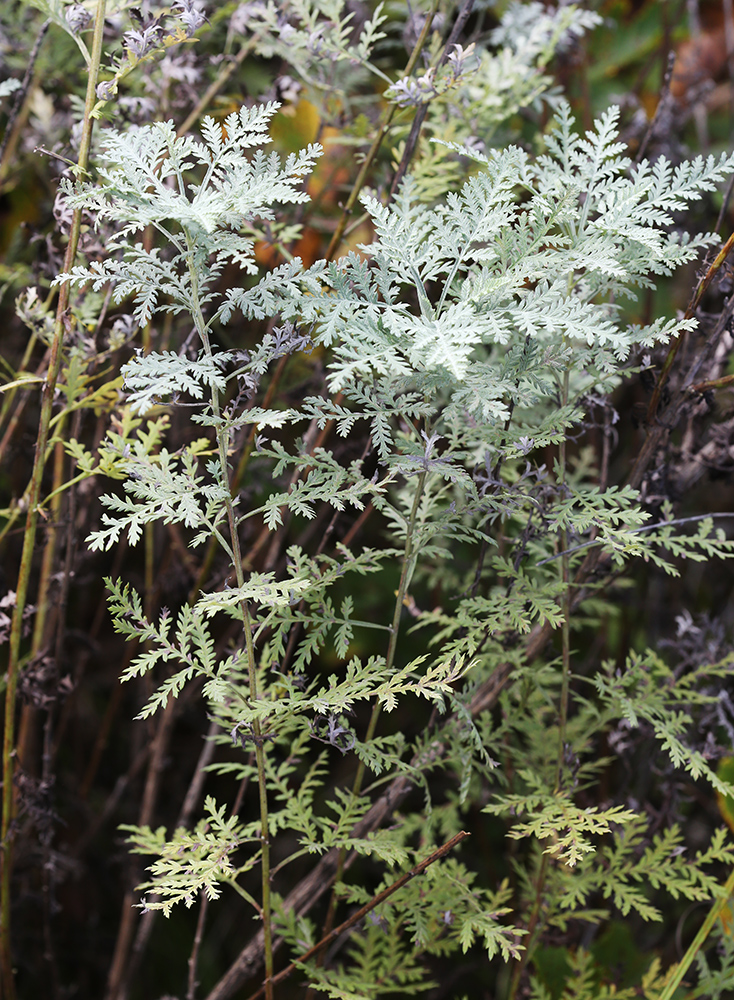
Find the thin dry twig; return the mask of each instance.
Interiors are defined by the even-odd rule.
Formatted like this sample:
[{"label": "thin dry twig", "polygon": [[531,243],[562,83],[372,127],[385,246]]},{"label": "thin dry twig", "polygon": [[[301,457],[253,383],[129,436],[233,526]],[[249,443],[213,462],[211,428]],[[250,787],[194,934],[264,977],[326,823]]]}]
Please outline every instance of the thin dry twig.
[{"label": "thin dry twig", "polygon": [[[336,928],[334,928],[315,945],[302,954],[271,980],[272,985],[276,985],[285,980],[296,968],[322,951],[325,947],[363,919],[366,915],[413,879],[424,872],[429,866],[442,858],[470,834],[465,831],[461,831],[447,842],[381,892],[376,895]],[[249,998],[249,1000],[258,1000],[265,991],[265,985]]]},{"label": "thin dry twig", "polygon": [[637,165],[641,162],[663,111],[670,98],[670,88],[676,57],[675,51],[671,51],[668,55],[666,68],[657,105],[654,113],[634,161]]},{"label": "thin dry twig", "polygon": [[[413,157],[428,108],[428,102],[419,107],[416,112],[400,163],[391,184],[390,195],[394,195],[408,168]],[[451,51],[456,43],[473,9],[474,0],[464,0],[436,68],[438,70],[446,64]]]},{"label": "thin dry twig", "polygon": [[11,138],[15,135],[16,122],[26,99],[40,48],[51,22],[48,18],[40,27],[33,46],[29,54],[23,79],[20,86],[15,92],[15,96],[0,144],[0,179],[5,172],[4,167],[5,155],[8,149]]},{"label": "thin dry twig", "polygon": [[[330,888],[339,864],[340,850],[335,848],[321,858],[313,870],[298,883],[285,898],[283,904],[286,910],[292,909],[300,916],[309,911]],[[227,971],[207,996],[206,1000],[227,1000],[249,979],[256,975],[262,965],[262,932],[258,932],[243,949]],[[352,837],[360,838],[383,825],[414,787],[409,778],[400,773],[392,782],[352,831]],[[469,705],[469,710],[473,718],[493,707],[512,674],[512,664],[509,660],[491,676],[475,693]],[[529,662],[540,653],[550,637],[552,630],[549,626],[539,626],[530,633],[525,649],[525,657]],[[429,748],[430,762],[434,763],[446,754],[448,747],[442,742],[440,731]],[[344,862],[344,869],[349,868],[357,856],[353,851]],[[422,760],[416,757],[411,762],[411,767],[426,763],[425,754]],[[283,944],[282,939],[275,939],[274,951]]]}]

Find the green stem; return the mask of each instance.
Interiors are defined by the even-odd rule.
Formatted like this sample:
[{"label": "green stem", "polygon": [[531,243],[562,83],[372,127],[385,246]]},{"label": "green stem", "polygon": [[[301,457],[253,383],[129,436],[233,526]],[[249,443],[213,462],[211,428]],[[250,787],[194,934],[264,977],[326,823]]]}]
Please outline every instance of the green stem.
[{"label": "green stem", "polygon": [[[1,841],[2,855],[0,870],[0,968],[6,1000],[14,1000],[15,995],[10,940],[10,915],[14,797],[13,792],[16,695],[20,668],[20,646],[22,627],[34,552],[38,515],[38,509],[55,388],[60,368],[70,285],[66,282],[60,289],[50,352],[48,369],[41,393],[41,405],[34,460],[28,492],[28,503],[25,532],[16,590],[16,603],[13,614],[9,642],[3,747],[3,777]],[[78,161],[80,174],[86,172],[89,159],[93,122],[92,113],[96,100],[95,94],[101,59],[106,0],[98,0]],[[80,233],[82,213],[79,208],[73,213],[63,271],[70,271],[74,262]]]},{"label": "green stem", "polygon": [[728,903],[734,891],[734,869],[725,883],[723,894],[715,902],[688,949],[660,994],[657,1000],[671,1000],[696,956],[703,947],[715,923]]},{"label": "green stem", "polygon": [[509,993],[509,1000],[513,1000],[517,997],[522,975],[528,961],[534,949],[534,945],[538,937],[542,906],[543,892],[548,868],[549,858],[547,854],[543,854],[536,883],[536,890],[534,904],[528,924],[524,950],[513,971]]},{"label": "green stem", "polygon": [[[47,635],[47,624],[50,607],[49,596],[54,566],[58,530],[61,514],[61,493],[56,493],[55,499],[50,506],[50,515],[41,563],[37,592],[35,617],[31,645],[31,657],[37,656],[42,649]],[[21,711],[16,748],[16,758],[21,768],[26,772],[32,771],[33,765],[31,759],[33,748],[37,714],[37,709],[31,704],[25,704]],[[53,485],[57,488],[63,480],[64,464],[64,453],[61,441],[57,440],[54,451]]]},{"label": "green stem", "polygon": [[[565,527],[560,531],[561,559],[561,574],[563,586],[562,665],[562,677],[559,708],[557,760],[555,778],[555,792],[559,793],[562,783],[568,713],[570,678],[570,624],[571,602],[569,560],[567,532]],[[534,905],[528,923],[525,948],[513,971],[509,993],[510,1000],[515,1000],[520,987],[522,974],[530,958],[543,925],[542,900],[548,869],[548,855],[544,853],[539,867]],[[565,489],[567,453],[565,436],[559,446],[560,488]],[[561,406],[566,407],[569,394],[569,369],[564,374],[561,396]]]},{"label": "green stem", "polygon": [[[571,603],[568,545],[568,535],[565,526],[560,531],[561,561],[561,575],[563,586],[562,663],[562,680],[560,697],[559,718],[558,755],[556,769],[555,789],[559,792],[562,780],[568,712],[570,672],[570,625]],[[566,479],[566,440],[565,435],[559,446],[559,461],[561,476],[561,489],[565,491]],[[564,375],[562,406],[567,406],[569,387],[569,373],[567,369]]]},{"label": "green stem", "polygon": [[[265,988],[266,1000],[273,1000],[273,952],[270,886],[270,851],[264,739],[261,719],[255,718],[252,727],[258,783],[261,829],[262,913],[264,942]],[[229,467],[228,462],[229,430],[222,425],[219,391],[212,386],[211,396],[212,410],[215,422],[221,482],[227,486],[225,504],[230,537],[232,559],[238,588],[244,588],[245,579],[234,503],[229,485]],[[206,353],[209,357],[213,356],[206,323],[199,303],[198,276],[194,263],[195,249],[195,238],[186,231],[189,254],[189,272],[191,279],[191,292],[194,305],[193,318]],[[239,604],[242,617],[250,693],[250,700],[255,701],[259,698],[257,678],[256,659],[252,631],[252,621],[247,600],[242,599]]]},{"label": "green stem", "polygon": [[[0,429],[4,426],[8,417],[8,426],[0,440],[0,462],[4,457],[6,449],[20,420],[19,414],[22,414],[26,399],[30,396],[32,389],[28,386],[18,386],[3,392],[2,404],[0,408]],[[38,339],[36,332],[31,332],[23,357],[17,370],[13,375],[13,379],[21,372],[27,372]],[[22,402],[17,406],[15,402],[18,393],[23,392]]]},{"label": "green stem", "polygon": [[34,625],[31,647],[31,655],[35,656],[42,648],[46,630],[46,622],[49,609],[49,594],[55,554],[58,525],[61,515],[61,485],[63,481],[64,465],[64,452],[61,438],[63,434],[64,422],[62,422],[54,449],[53,488],[53,500],[49,505],[49,524],[47,529],[38,587]]},{"label": "green stem", "polygon": [[[400,580],[396,598],[386,658],[386,669],[388,674],[394,663],[404,602],[414,567],[415,547],[413,537],[419,508],[425,485],[426,473],[422,472],[418,478],[417,487],[407,527],[405,547]],[[374,704],[365,737],[365,742],[369,742],[374,736],[380,712],[379,702]],[[356,798],[361,792],[365,768],[364,762],[360,760],[351,794]]]},{"label": "green stem", "polygon": [[[386,667],[388,672],[392,668],[395,658],[403,605],[413,571],[415,555],[414,532],[419,508],[425,485],[426,473],[422,472],[418,478],[416,491],[406,531],[406,540],[400,580],[395,603],[390,636],[386,657]],[[332,929],[336,910],[337,898],[333,888],[323,930],[323,936],[328,935]],[[377,701],[373,706],[364,741],[369,742],[374,737],[380,713],[380,706]],[[365,770],[364,762],[360,760],[351,792],[352,799],[356,799],[361,793]],[[342,849],[339,855],[334,881],[334,886],[342,879],[347,851]]]},{"label": "green stem", "polygon": [[[216,553],[216,545],[213,538],[208,544],[194,583],[190,591],[188,600],[193,605],[211,571]],[[235,472],[231,480],[231,493],[238,492],[246,471],[255,442],[258,430],[257,425],[253,424],[250,431]],[[267,408],[274,397],[290,355],[284,355],[280,360],[261,404],[263,408]]]}]

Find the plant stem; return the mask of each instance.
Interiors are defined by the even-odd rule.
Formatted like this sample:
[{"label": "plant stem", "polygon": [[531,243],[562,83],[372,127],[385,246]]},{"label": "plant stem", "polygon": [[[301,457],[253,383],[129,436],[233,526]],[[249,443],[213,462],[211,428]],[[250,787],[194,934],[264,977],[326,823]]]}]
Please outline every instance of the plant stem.
[{"label": "plant stem", "polygon": [[[425,486],[426,472],[419,474],[415,495],[406,531],[406,540],[400,580],[395,603],[390,636],[386,657],[386,667],[389,673],[394,663],[403,608],[414,566],[415,558],[414,532],[419,508]],[[369,742],[373,738],[380,712],[380,706],[377,702],[373,707],[364,742]],[[360,794],[365,770],[364,762],[360,761],[355,778],[352,794],[355,798]]]},{"label": "plant stem", "polygon": [[203,891],[200,894],[200,907],[196,927],[192,950],[189,960],[188,986],[186,996],[186,1000],[195,1000],[196,990],[198,983],[196,976],[197,974],[197,963],[202,940],[209,899]]},{"label": "plant stem", "polygon": [[[50,519],[47,529],[37,590],[36,609],[31,645],[31,658],[36,657],[43,648],[47,633],[46,625],[50,608],[49,595],[54,567],[54,558],[56,553],[58,529],[61,513],[61,495],[57,491],[62,486],[64,467],[64,451],[62,441],[57,439],[54,450],[53,487],[55,495],[50,505]],[[33,766],[32,759],[38,711],[34,705],[26,703],[22,706],[16,749],[17,761],[24,772],[32,772]]]},{"label": "plant stem", "polygon": [[[734,233],[726,241],[703,277],[698,284],[694,292],[684,315],[684,319],[691,319],[695,313],[705,292],[720,269],[734,246]],[[647,423],[651,428],[656,418],[663,388],[672,368],[683,339],[682,333],[675,337],[669,349],[650,401],[647,413]]]},{"label": "plant stem", "polygon": [[366,915],[414,878],[422,873],[432,864],[447,854],[470,834],[465,831],[461,831],[417,865],[371,899],[341,924],[324,935],[320,941],[301,955],[297,959],[284,969],[270,982],[266,981],[265,986],[251,996],[248,1000],[258,1000],[264,993],[267,997],[267,987],[283,981],[301,964],[323,951],[326,946],[363,919]]},{"label": "plant stem", "polygon": [[[264,739],[261,720],[257,717],[252,724],[252,728],[258,783],[261,828],[262,874],[262,910],[266,983],[266,1000],[272,1000],[273,955],[270,886],[270,851]],[[229,530],[233,564],[238,588],[243,588],[245,583],[244,572],[234,503],[229,482],[228,450],[229,446],[229,430],[222,426],[221,409],[218,389],[212,386],[211,394],[212,412],[215,420],[221,483],[227,487],[225,505]],[[206,354],[211,358],[213,354],[206,324],[199,302],[198,276],[194,262],[195,252],[195,237],[187,231],[186,236],[189,252],[189,272],[191,279],[191,293],[194,304],[193,318]],[[257,667],[252,632],[252,623],[247,600],[243,598],[239,603],[243,627],[250,693],[250,699],[255,702],[258,698]]]},{"label": "plant stem", "polygon": [[[381,124],[354,183],[338,224],[328,248],[325,259],[332,260],[338,250],[350,217],[369,172],[396,113],[399,107],[393,104],[385,110]],[[433,19],[439,5],[439,0],[432,0],[431,8],[427,13],[422,29],[404,71],[404,76],[409,76],[413,70],[422,50],[431,27]]]},{"label": "plant stem", "polygon": [[[565,525],[560,531],[561,561],[561,575],[563,587],[562,662],[562,676],[559,711],[558,755],[556,769],[555,790],[559,793],[562,782],[568,711],[570,671],[570,625],[571,603],[568,544],[568,534]],[[561,474],[561,490],[565,492],[566,484],[566,439],[564,435],[559,447],[559,462]],[[569,383],[569,373],[567,369],[564,375],[562,406],[567,406]]]},{"label": "plant stem", "polygon": [[[190,590],[188,599],[189,603],[193,605],[211,570],[217,550],[216,540],[212,538],[208,544],[193,585]],[[239,490],[252,453],[257,435],[257,425],[253,424],[249,433],[235,472],[230,481],[230,489],[234,494]],[[274,397],[290,355],[284,355],[280,360],[263,398],[262,407],[267,408]]]},{"label": "plant stem", "polygon": [[[60,367],[70,290],[70,284],[64,283],[60,288],[47,372],[41,391],[41,406],[33,466],[28,492],[28,509],[9,642],[3,747],[3,793],[1,837],[2,855],[0,870],[0,970],[6,1000],[14,1000],[15,995],[10,940],[10,919],[14,800],[14,740],[16,697],[20,666],[20,646],[22,627],[34,552],[39,503],[54,396]],[[86,171],[89,159],[93,122],[92,113],[96,100],[95,92],[101,59],[106,0],[98,0],[78,161],[79,171]],[[70,271],[74,262],[80,233],[82,212],[78,208],[73,213],[63,271]]]},{"label": "plant stem", "polygon": [[671,1000],[696,956],[703,946],[715,923],[728,903],[734,891],[734,869],[725,884],[723,893],[715,902],[688,949],[660,994],[657,1000]]},{"label": "plant stem", "polygon": [[[416,520],[425,485],[426,473],[422,472],[418,478],[417,486],[406,531],[406,540],[400,580],[395,603],[390,636],[386,657],[386,665],[388,672],[392,667],[396,653],[400,622],[404,603],[414,564],[415,548],[413,539]],[[332,888],[327,914],[322,934],[327,936],[331,931],[335,915],[337,902],[336,891]],[[373,706],[364,741],[369,742],[374,736],[380,713],[380,705],[377,701]],[[364,762],[360,760],[351,791],[352,799],[357,798],[361,793],[365,770]],[[343,847],[340,852],[334,880],[334,885],[340,881],[343,873],[347,852]]]},{"label": "plant stem", "polygon": [[197,104],[177,130],[177,136],[184,136],[200,118],[213,99],[246,58],[255,48],[260,39],[260,35],[256,34],[242,45],[237,55],[224,65],[217,76],[204,93]]},{"label": "plant stem", "polygon": [[537,938],[538,928],[541,916],[543,891],[547,874],[548,862],[548,855],[543,853],[537,877],[535,898],[532,911],[528,923],[525,941],[525,948],[513,971],[509,993],[510,1000],[515,1000],[520,986],[521,977],[533,950],[534,944]]},{"label": "plant stem", "polygon": [[[562,677],[559,707],[558,742],[554,792],[559,793],[562,784],[568,712],[570,668],[570,629],[571,597],[567,530],[564,526],[560,531],[561,561],[561,574],[563,585],[562,601],[564,614],[562,629]],[[523,972],[532,954],[534,944],[542,927],[542,900],[548,868],[548,855],[543,853],[537,877],[535,899],[528,923],[525,949],[512,974],[509,996],[510,1000],[517,996]],[[559,445],[560,490],[565,491],[567,452],[565,435]],[[569,372],[566,368],[562,385],[561,406],[567,406],[569,391]]]},{"label": "plant stem", "polygon": [[[392,182],[390,192],[394,195],[408,168],[416,149],[422,127],[430,104],[426,103],[418,108],[406,143],[401,161]],[[450,49],[454,47],[472,11],[474,0],[464,0],[458,15],[436,66],[437,70],[444,66],[448,60]],[[426,16],[426,24],[431,23],[437,6]]]},{"label": "plant stem", "polygon": [[16,93],[0,145],[0,181],[4,181],[6,175],[8,171],[9,153],[14,149],[21,131],[22,118],[20,116],[22,108],[27,98],[36,62],[40,48],[51,21],[46,19],[42,24],[38,32],[32,49],[29,54],[23,79]]}]

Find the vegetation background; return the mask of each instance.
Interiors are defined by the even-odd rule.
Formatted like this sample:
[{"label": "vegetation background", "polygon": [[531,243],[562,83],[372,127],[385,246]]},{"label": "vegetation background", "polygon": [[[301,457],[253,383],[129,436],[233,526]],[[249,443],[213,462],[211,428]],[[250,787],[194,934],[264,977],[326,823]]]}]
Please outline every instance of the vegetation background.
[{"label": "vegetation background", "polygon": [[[141,544],[93,551],[84,540],[97,529],[118,457],[99,449],[110,429],[127,441],[133,430],[118,372],[139,351],[186,351],[192,323],[169,311],[141,323],[108,286],[71,292],[40,495],[38,530],[30,561],[23,551],[43,401],[39,386],[54,363],[54,318],[73,211],[59,180],[78,159],[87,85],[96,4],[38,0],[0,8],[1,106],[0,217],[3,392],[0,398],[1,636],[7,649],[22,560],[30,571],[17,677],[6,679],[3,949],[5,995],[96,998],[257,995],[264,973],[237,962],[258,928],[249,898],[225,883],[220,899],[175,906],[168,915],[136,907],[148,860],[131,851],[123,826],[196,830],[209,795],[245,824],[257,817],[256,730],[227,730],[192,680],[154,716],[136,718],[173,666],[120,681],[150,637],[127,643],[109,612],[103,579],[121,579],[142,593],[147,618],[182,608],[206,581],[220,590],[231,568],[175,520],[146,525]],[[522,617],[497,638],[507,665],[487,672],[506,693],[488,696],[487,747],[507,777],[503,792],[521,794],[522,756],[556,754],[562,661],[571,644],[577,677],[626,670],[637,652],[653,688],[665,690],[694,675],[700,697],[679,701],[681,760],[655,750],[656,716],[599,721],[584,764],[569,736],[564,767],[575,776],[571,795],[582,809],[630,808],[648,821],[629,849],[647,887],[645,901],[609,901],[597,887],[559,919],[543,850],[509,838],[511,805],[493,815],[488,775],[465,765],[461,729],[440,731],[459,749],[447,766],[425,764],[427,792],[419,781],[383,819],[397,846],[371,857],[363,846],[348,873],[354,892],[338,909],[339,922],[463,828],[455,901],[441,880],[408,895],[398,915],[376,910],[277,988],[277,997],[305,997],[309,980],[329,996],[527,997],[734,996],[733,922],[720,894],[733,864],[728,840],[711,852],[707,879],[686,885],[682,870],[656,883],[654,864],[707,851],[721,826],[734,826],[734,806],[690,764],[696,753],[726,783],[734,739],[731,570],[725,544],[712,545],[705,561],[675,557],[672,576],[646,551],[622,565],[586,566],[584,600],[572,598],[568,576],[553,601],[574,624],[565,641],[551,611]],[[373,241],[374,222],[355,200],[363,188],[385,203],[407,168],[425,204],[439,203],[470,174],[470,158],[427,143],[431,136],[464,143],[444,94],[471,74],[471,51],[497,53],[506,3],[299,2],[108,5],[91,161],[95,166],[100,132],[169,120],[184,135],[207,113],[220,122],[243,105],[279,101],[269,132],[283,158],[317,141],[325,148],[306,184],[310,200],[253,225],[255,270],[262,275],[298,256],[307,266]],[[731,187],[722,183],[675,220],[678,227],[721,234],[711,252],[642,290],[628,317],[643,325],[694,306],[701,325],[672,355],[665,343],[629,358],[629,375],[591,402],[580,427],[528,447],[534,467],[554,468],[560,454],[601,488],[622,487],[638,464],[660,403],[664,433],[639,480],[642,510],[683,519],[712,513],[729,532],[734,466],[729,265],[714,256],[732,231]],[[485,101],[477,149],[516,143],[536,155],[562,94],[585,130],[612,104],[620,105],[620,137],[632,159],[729,152],[734,126],[734,17],[731,0],[600,0],[578,6],[600,18],[553,40],[523,79],[497,64],[497,119]],[[359,583],[360,619],[385,625],[403,619],[401,665],[430,654],[430,629],[452,635],[450,598],[484,573],[481,541],[468,531],[450,538],[442,557],[431,555],[409,592],[402,584],[400,548]],[[341,512],[325,497],[309,518],[291,508],[272,531],[261,517],[243,529],[244,564],[254,572],[283,574],[291,545],[313,554],[334,543],[387,552],[390,516],[374,504]],[[292,338],[253,389],[262,408],[297,410],[307,397],[328,396],[329,346],[306,351]],[[356,764],[349,741],[370,725],[365,706],[315,719],[304,758],[318,741],[327,755],[313,809],[323,810],[331,789],[352,786]],[[378,469],[371,434],[357,426],[345,437],[326,421],[314,423],[295,453],[330,447],[339,463],[366,462],[366,480]],[[284,822],[279,860],[295,858],[272,882],[281,898],[313,876],[314,861]],[[439,699],[398,702],[383,736],[436,732]],[[222,349],[252,351],[276,320],[237,316],[217,332]],[[256,444],[253,422],[239,438],[235,482],[252,504],[263,501],[272,467],[248,480],[247,463]],[[293,958],[329,924],[327,893],[302,924],[279,923]],[[166,443],[172,452],[200,436],[184,407],[158,405],[147,417],[168,419]],[[466,900],[516,932],[503,936],[478,920],[464,942],[450,938]],[[84,220],[79,243],[84,261],[102,260],[114,234]],[[350,658],[384,656],[384,633],[362,630],[345,636]],[[315,642],[311,677],[343,669],[347,656]],[[569,718],[591,731],[591,695],[579,682]],[[426,919],[425,939],[409,924],[432,893],[446,903]],[[272,675],[268,698],[295,697],[291,681]],[[219,275],[219,288],[237,287],[242,277],[231,262]],[[355,56],[371,17],[383,36]],[[477,692],[470,685],[451,709],[460,720]],[[680,387],[703,357],[695,399]],[[280,788],[294,797],[305,775],[296,769]],[[527,711],[514,744],[507,717]],[[370,803],[390,788],[375,772]],[[561,552],[558,531],[537,562]],[[292,621],[287,660],[303,639]],[[331,617],[347,594],[336,581]],[[679,985],[671,977],[693,942]],[[136,237],[154,247],[153,226]],[[522,534],[506,532],[508,552]],[[222,628],[218,650],[234,641]]]}]

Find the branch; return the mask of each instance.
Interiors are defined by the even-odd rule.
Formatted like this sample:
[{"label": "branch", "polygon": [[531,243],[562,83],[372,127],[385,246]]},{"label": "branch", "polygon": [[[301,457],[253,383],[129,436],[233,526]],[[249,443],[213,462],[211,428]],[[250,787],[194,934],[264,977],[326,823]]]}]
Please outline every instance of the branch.
[{"label": "branch", "polygon": [[[698,284],[684,315],[684,319],[691,319],[695,314],[697,308],[704,294],[731,251],[734,244],[734,233],[724,244],[705,274]],[[656,417],[663,387],[667,380],[682,342],[684,333],[680,333],[674,340],[668,352],[649,405],[647,416],[647,424],[652,425]],[[652,431],[648,440],[654,437]]]},{"label": "branch", "polygon": [[[432,864],[446,855],[465,838],[469,836],[467,832],[461,831],[392,884],[374,897],[340,925],[329,932],[315,945],[292,962],[283,970],[271,979],[271,985],[275,986],[285,979],[301,964],[307,961],[323,950],[327,945],[363,919],[367,914],[414,878],[422,873]],[[248,1000],[258,1000],[264,993],[266,986],[265,984]]]},{"label": "branch", "polygon": [[[407,140],[402,158],[391,185],[390,193],[393,197],[403,178],[412,159],[428,109],[428,102],[425,102],[417,111]],[[474,0],[464,0],[463,4],[436,67],[438,69],[445,65],[451,52],[457,41],[472,11]],[[428,14],[426,24],[430,21],[432,15]]]},{"label": "branch", "polygon": [[[330,887],[339,863],[340,849],[335,848],[320,859],[314,869],[299,882],[284,899],[284,908],[295,910],[299,916],[309,911]],[[263,935],[261,930],[246,945],[224,975],[207,996],[205,1000],[228,1000],[248,978],[255,976],[263,963]],[[383,794],[355,827],[351,835],[357,839],[380,827],[391,816],[414,786],[405,775],[400,775],[392,781]],[[501,667],[477,689],[469,705],[469,710],[473,718],[492,707],[512,674],[512,665],[509,661]],[[549,626],[538,626],[530,633],[525,650],[526,659],[531,662],[546,644],[552,631]],[[441,742],[440,734],[430,747],[431,762],[442,758],[449,748]],[[345,860],[344,869],[348,868],[357,856],[355,851]],[[427,762],[424,755],[422,759],[413,758],[412,766]],[[273,945],[274,951],[284,942],[278,938]]]}]

